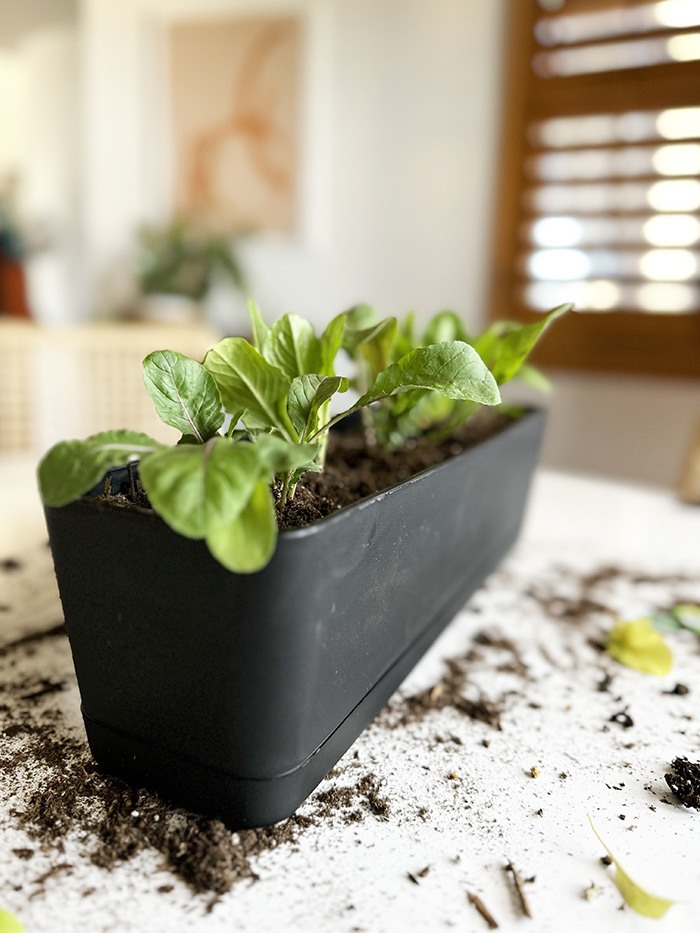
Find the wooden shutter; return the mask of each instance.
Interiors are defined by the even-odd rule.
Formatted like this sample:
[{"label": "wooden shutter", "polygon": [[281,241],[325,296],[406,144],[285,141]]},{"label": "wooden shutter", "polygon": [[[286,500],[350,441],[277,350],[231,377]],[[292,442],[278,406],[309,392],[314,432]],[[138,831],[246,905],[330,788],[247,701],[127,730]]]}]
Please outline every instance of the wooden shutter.
[{"label": "wooden shutter", "polygon": [[494,233],[491,316],[534,320],[548,308],[572,299],[583,314],[564,319],[538,352],[540,365],[700,376],[700,0],[662,0],[655,2],[600,0],[509,0],[505,98]]}]

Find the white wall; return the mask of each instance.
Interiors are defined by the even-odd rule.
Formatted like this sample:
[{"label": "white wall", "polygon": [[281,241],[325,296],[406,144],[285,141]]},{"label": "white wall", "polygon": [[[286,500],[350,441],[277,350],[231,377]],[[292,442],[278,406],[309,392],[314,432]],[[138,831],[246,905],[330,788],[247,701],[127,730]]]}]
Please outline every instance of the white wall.
[{"label": "white wall", "polygon": [[289,309],[304,312],[322,322],[350,303],[367,299],[390,313],[416,308],[425,314],[450,305],[475,318],[483,305],[489,207],[489,181],[495,133],[501,3],[494,0],[258,0],[253,5],[247,0],[83,0],[81,13],[84,189],[88,297],[97,307],[113,297],[110,284],[126,265],[134,228],[143,218],[156,219],[164,204],[143,179],[156,177],[152,167],[153,79],[158,80],[143,49],[157,50],[156,30],[176,17],[237,14],[268,9],[298,9],[309,24],[304,139],[306,168],[300,236],[294,239],[258,238],[244,249],[253,293],[271,317]]},{"label": "white wall", "polygon": [[[557,371],[549,374],[553,384],[553,393],[546,398],[513,386],[509,394],[513,398],[547,406],[549,414],[542,459],[545,465],[570,471],[598,474],[676,488],[694,436],[700,424],[700,384],[697,380],[594,373]],[[556,338],[553,328],[550,337]]]},{"label": "white wall", "polygon": [[342,304],[361,299],[374,302],[389,314],[415,308],[424,315],[452,306],[475,321],[482,313],[489,228],[490,183],[496,125],[502,4],[493,0],[339,0],[336,17],[336,70],[334,222],[338,293]]}]

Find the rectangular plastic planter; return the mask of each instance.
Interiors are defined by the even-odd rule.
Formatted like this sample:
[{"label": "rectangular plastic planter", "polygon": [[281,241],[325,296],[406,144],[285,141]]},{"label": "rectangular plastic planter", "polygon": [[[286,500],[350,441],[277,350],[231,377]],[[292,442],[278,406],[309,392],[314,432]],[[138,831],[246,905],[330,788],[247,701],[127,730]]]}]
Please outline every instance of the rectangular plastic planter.
[{"label": "rectangular plastic planter", "polygon": [[[271,824],[292,814],[381,708],[443,628],[504,555],[517,537],[541,439],[544,415],[533,410],[481,444],[396,486],[337,512],[314,525],[282,532],[271,564],[254,575],[236,575],[224,569],[210,555],[204,543],[179,536],[154,514],[94,506],[82,501],[46,511],[52,551],[82,700],[82,709],[91,750],[103,770],[158,791],[173,803],[220,817],[234,829]],[[126,483],[125,470],[113,471],[112,490]]]}]

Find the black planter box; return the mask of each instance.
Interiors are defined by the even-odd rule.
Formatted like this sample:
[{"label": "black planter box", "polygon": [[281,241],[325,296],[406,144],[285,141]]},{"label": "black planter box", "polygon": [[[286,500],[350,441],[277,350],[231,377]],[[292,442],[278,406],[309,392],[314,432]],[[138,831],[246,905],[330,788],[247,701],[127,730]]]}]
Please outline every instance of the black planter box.
[{"label": "black planter box", "polygon": [[[290,816],[369,723],[444,627],[501,559],[517,537],[542,435],[544,414],[534,410],[483,443],[392,488],[339,511],[307,528],[282,531],[272,563],[253,576],[230,573],[211,557],[204,543],[179,536],[154,514],[94,506],[82,501],[46,511],[55,567],[82,700],[82,709],[91,750],[103,770],[158,791],[174,803],[220,817],[234,829],[270,824]],[[112,471],[112,491],[126,484],[126,470]]]}]

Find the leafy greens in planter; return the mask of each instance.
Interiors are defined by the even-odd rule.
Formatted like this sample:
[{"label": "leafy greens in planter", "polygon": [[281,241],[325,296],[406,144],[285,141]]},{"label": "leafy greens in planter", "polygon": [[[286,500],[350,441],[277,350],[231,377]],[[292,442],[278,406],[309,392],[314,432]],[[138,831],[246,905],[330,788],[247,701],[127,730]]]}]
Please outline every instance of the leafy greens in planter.
[{"label": "leafy greens in planter", "polygon": [[[433,319],[420,342],[414,340],[411,318],[399,325],[395,318],[380,320],[372,309],[362,305],[334,318],[319,337],[306,319],[287,313],[270,328],[251,302],[253,344],[240,337],[224,338],[209,351],[203,364],[170,350],[152,352],[143,362],[145,385],[163,422],[182,433],[176,446],[166,446],[141,433],[123,430],[102,432],[83,441],[63,441],[50,450],[39,466],[39,482],[45,504],[60,507],[88,493],[110,468],[139,461],[139,478],[154,510],[181,536],[204,540],[214,557],[233,572],[250,573],[263,568],[274,552],[278,528],[272,485],[277,484],[282,507],[305,472],[323,470],[329,428],[347,416],[361,410],[370,439],[394,446],[421,433],[448,433],[480,406],[500,403],[499,385],[515,375],[546,324],[571,306],[563,306],[533,325],[498,325],[472,340],[455,314],[443,312]],[[352,384],[360,397],[332,417],[330,399],[347,391],[352,381],[334,371],[340,347],[358,364]],[[222,434],[226,414],[230,428]]]}]

